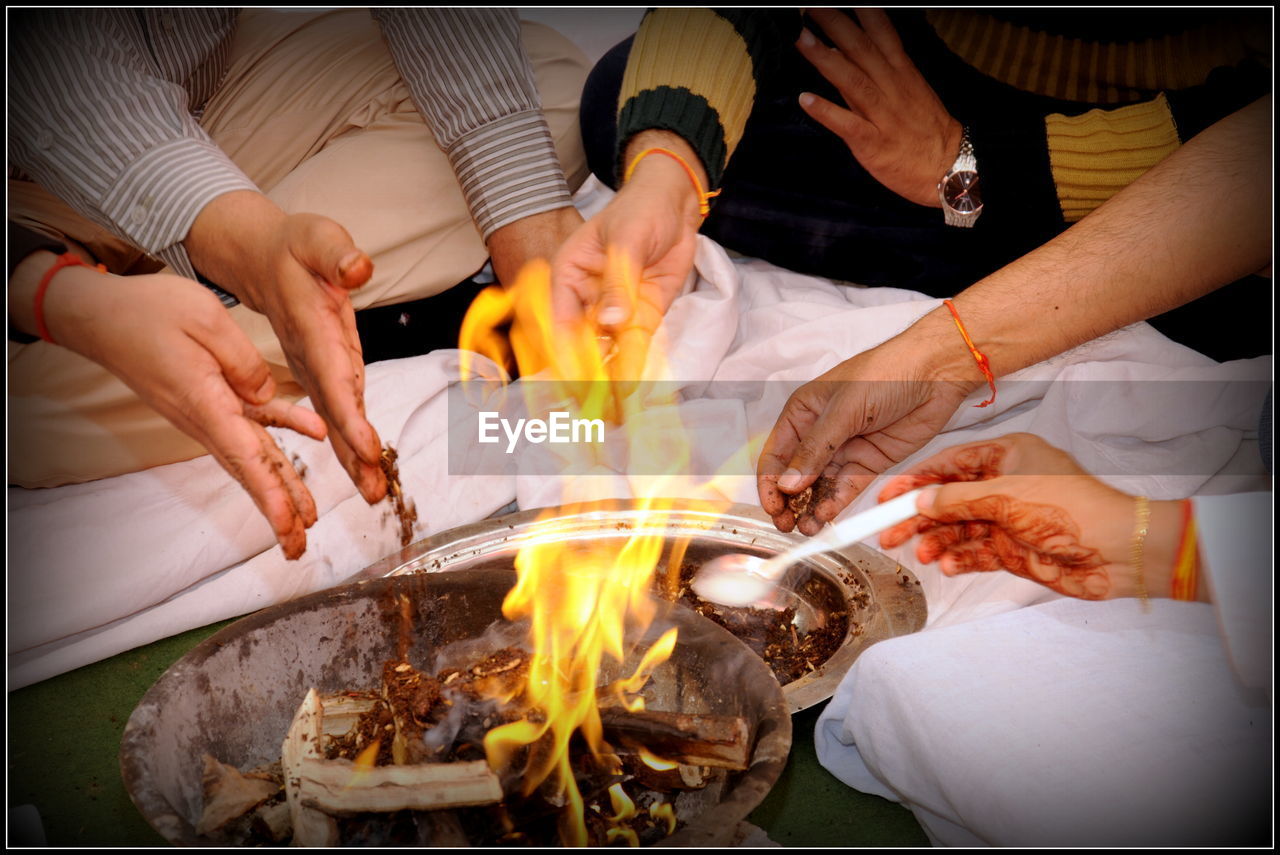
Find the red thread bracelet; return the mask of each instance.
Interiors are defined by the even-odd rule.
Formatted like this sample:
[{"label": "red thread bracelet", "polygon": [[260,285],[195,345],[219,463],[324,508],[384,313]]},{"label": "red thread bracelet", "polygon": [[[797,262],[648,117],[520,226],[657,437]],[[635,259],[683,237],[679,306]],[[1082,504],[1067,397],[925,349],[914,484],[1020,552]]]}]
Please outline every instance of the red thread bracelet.
[{"label": "red thread bracelet", "polygon": [[945,298],[943,302],[949,309],[956,325],[979,368],[987,380],[991,391],[991,398],[974,406],[981,408],[990,405],[996,400],[996,393],[995,378],[990,368],[988,358],[976,348],[951,300]]},{"label": "red thread bracelet", "polygon": [[623,181],[624,185],[630,178],[639,162],[649,154],[661,154],[676,160],[684,169],[694,186],[699,200],[699,212],[704,219],[710,214],[709,199],[718,196],[721,191],[704,192],[700,181],[695,171],[685,159],[675,152],[661,147],[651,147],[640,152],[631,162],[624,175]]},{"label": "red thread bracelet", "polygon": [[66,267],[79,266],[92,267],[102,273],[106,273],[107,269],[103,264],[91,265],[85,262],[72,253],[68,252],[59,256],[51,267],[45,272],[38,285],[33,301],[33,307],[36,329],[37,333],[42,340],[53,344],[57,344],[47,328],[44,317],[44,301],[48,287],[56,273]]}]

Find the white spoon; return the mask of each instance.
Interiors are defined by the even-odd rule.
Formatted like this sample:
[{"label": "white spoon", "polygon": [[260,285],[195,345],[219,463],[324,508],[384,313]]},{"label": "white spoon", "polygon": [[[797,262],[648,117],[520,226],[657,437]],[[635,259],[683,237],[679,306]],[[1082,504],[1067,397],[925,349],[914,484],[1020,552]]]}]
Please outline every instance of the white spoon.
[{"label": "white spoon", "polygon": [[732,607],[780,608],[777,593],[783,588],[780,583],[789,567],[801,559],[855,543],[916,516],[916,498],[925,488],[920,488],[831,525],[817,535],[769,559],[738,553],[725,554],[703,564],[696,573],[691,585],[694,592],[703,600]]}]

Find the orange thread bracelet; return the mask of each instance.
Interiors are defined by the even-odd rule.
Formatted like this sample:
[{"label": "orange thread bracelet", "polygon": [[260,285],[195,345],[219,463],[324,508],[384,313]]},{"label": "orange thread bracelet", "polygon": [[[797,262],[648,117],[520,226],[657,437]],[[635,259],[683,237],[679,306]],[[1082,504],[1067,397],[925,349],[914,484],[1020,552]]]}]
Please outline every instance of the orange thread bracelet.
[{"label": "orange thread bracelet", "polygon": [[47,328],[44,317],[44,302],[47,290],[55,274],[66,267],[79,266],[92,267],[102,273],[106,273],[107,269],[104,264],[90,265],[68,251],[59,256],[51,267],[45,272],[38,285],[33,301],[33,308],[37,333],[42,340],[50,343],[57,344]]},{"label": "orange thread bracelet", "polygon": [[1190,601],[1196,600],[1198,595],[1198,543],[1192,504],[1189,498],[1183,501],[1183,519],[1182,532],[1173,575],[1171,595],[1175,600]]},{"label": "orange thread bracelet", "polygon": [[634,158],[624,174],[623,183],[629,181],[637,165],[644,157],[655,153],[667,156],[677,161],[684,169],[694,186],[699,200],[699,212],[704,219],[708,216],[710,211],[709,200],[719,195],[721,191],[704,192],[696,172],[685,159],[675,152],[661,147],[652,147],[642,151]]},{"label": "orange thread bracelet", "polygon": [[943,303],[947,306],[951,313],[958,329],[981,371],[986,378],[991,391],[991,398],[974,406],[981,408],[990,405],[996,400],[996,393],[995,378],[990,368],[988,358],[976,348],[951,300],[944,298]]}]

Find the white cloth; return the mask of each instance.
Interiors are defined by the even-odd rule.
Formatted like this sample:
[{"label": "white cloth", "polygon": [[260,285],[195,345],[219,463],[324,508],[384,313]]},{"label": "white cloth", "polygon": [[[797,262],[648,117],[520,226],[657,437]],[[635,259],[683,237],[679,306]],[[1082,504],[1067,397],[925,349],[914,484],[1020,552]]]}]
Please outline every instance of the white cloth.
[{"label": "white cloth", "polygon": [[1270,702],[1265,692],[1243,688],[1232,673],[1210,605],[1162,600],[1144,614],[1136,599],[1093,603],[1065,598],[996,616],[880,642],[862,653],[819,720],[814,736],[820,761],[845,784],[907,804],[935,843],[950,845],[1054,846],[1211,845],[1266,843],[1270,826],[1272,752]]},{"label": "white cloth", "polygon": [[1202,584],[1208,584],[1220,630],[1237,677],[1244,686],[1265,689],[1272,696],[1273,663],[1272,628],[1274,623],[1273,494],[1257,492],[1223,496],[1202,496],[1193,500],[1202,564]]},{"label": "white cloth", "polygon": [[[305,461],[321,518],[308,534],[309,550],[299,562],[286,562],[249,499],[209,457],[98,482],[41,491],[9,490],[9,681],[12,689],[174,633],[337,584],[397,547],[394,526],[385,520],[386,506],[364,506],[326,444],[278,433],[283,448]],[[695,459],[715,460],[735,448],[745,474],[785,400],[786,391],[906,328],[938,302],[904,290],[849,287],[784,271],[762,262],[734,263],[715,243],[699,238],[696,279],[673,306],[660,333],[671,356],[671,375],[683,381],[686,413],[699,438]],[[1110,480],[1123,489],[1140,482],[1155,497],[1187,495],[1205,479],[1201,476],[1143,476],[1147,472],[1215,472],[1223,467],[1256,425],[1258,403],[1241,395],[1206,405],[1169,395],[1170,384],[1137,381],[1270,379],[1269,359],[1219,365],[1140,324],[1018,373],[992,408],[963,407],[922,456],[946,446],[1021,430],[1032,431],[1076,455],[1086,467],[1099,460],[1119,474]],[[449,477],[445,437],[448,419],[471,415],[447,408],[445,386],[457,376],[456,354],[440,353],[369,366],[366,401],[373,426],[400,451],[404,488],[417,500],[423,535],[482,518],[517,497],[522,508],[558,504],[567,489],[628,496],[647,478],[619,475],[606,479],[561,478],[547,475]],[[901,551],[897,558],[917,570],[929,602],[930,626],[957,623],[1052,598],[1039,586],[1000,573],[947,580]],[[756,503],[754,477],[743,474],[717,479],[709,492],[735,502]],[[1124,390],[1107,386],[1108,401],[1081,398],[1084,385],[1053,380],[1129,380]],[[588,215],[608,200],[610,191],[591,180],[579,194],[579,205]],[[729,381],[778,380],[759,398],[736,399]],[[690,479],[667,485],[670,495],[706,495],[707,485]],[[854,503],[854,510],[875,502],[874,488]]]},{"label": "white cloth", "polygon": [[[386,502],[371,507],[359,496],[328,445],[284,431],[271,430],[287,455],[301,460],[320,518],[308,533],[308,550],[298,562],[285,560],[266,523],[242,489],[209,456],[106,480],[45,490],[9,489],[9,687],[16,688],[158,639],[330,587],[399,548],[398,526]],[[458,375],[457,350],[369,365],[366,383],[368,416],[384,440],[397,449],[403,490],[417,501],[421,537],[480,519],[509,503],[514,494],[511,478],[449,478],[445,387]]]}]

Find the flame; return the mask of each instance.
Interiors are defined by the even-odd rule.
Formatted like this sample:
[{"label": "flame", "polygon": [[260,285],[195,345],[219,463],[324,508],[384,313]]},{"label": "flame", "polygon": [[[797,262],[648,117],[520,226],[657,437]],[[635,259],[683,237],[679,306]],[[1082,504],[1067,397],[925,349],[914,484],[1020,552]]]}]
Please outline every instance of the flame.
[{"label": "flame", "polygon": [[[570,762],[570,740],[579,733],[595,757],[617,763],[604,739],[597,703],[598,681],[607,661],[622,666],[655,618],[654,577],[666,544],[665,523],[675,501],[658,497],[690,492],[672,489],[689,465],[690,445],[674,400],[656,400],[653,390],[637,391],[636,377],[612,377],[620,363],[634,368],[635,359],[614,359],[616,346],[588,322],[557,326],[552,320],[550,267],[536,260],[524,268],[511,288],[491,287],[476,297],[461,327],[463,382],[475,382],[471,350],[508,367],[513,359],[522,376],[539,382],[521,383],[530,415],[571,406],[573,418],[600,419],[622,433],[628,460],[664,461],[664,473],[629,480],[643,512],[644,530],[628,538],[572,539],[558,536],[562,525],[556,518],[577,512],[585,503],[604,498],[591,492],[600,479],[566,479],[566,491],[574,493],[558,511],[548,512],[535,526],[516,558],[517,582],[504,600],[503,615],[510,620],[528,619],[531,660],[520,702],[527,705],[525,718],[490,730],[484,741],[487,760],[493,769],[518,772],[520,791],[526,795],[548,786],[565,805],[560,818],[561,840],[568,845],[590,844],[583,816],[583,803]],[[630,676],[615,680],[604,692],[633,712],[644,707],[639,694],[654,671],[670,657],[678,638],[673,627],[649,647]],[[609,471],[601,444],[586,443],[559,447],[574,472]],[[639,267],[612,254],[612,269],[622,271],[627,288],[635,294]],[[669,557],[665,589],[675,593],[684,546],[679,544]],[[617,823],[627,809],[633,817],[636,809],[619,786],[610,790]],[[660,346],[648,351],[648,377],[663,376],[665,369]],[[639,843],[631,828],[610,828],[607,838]],[[509,338],[499,331],[510,323]]]},{"label": "flame", "polygon": [[627,796],[620,783],[611,786],[608,790],[614,814],[610,821],[614,823],[621,823],[634,818],[637,814],[636,807],[633,801]]},{"label": "flame", "polygon": [[667,835],[669,836],[675,832],[677,822],[673,805],[669,803],[663,803],[661,804],[652,804],[649,808],[649,814],[653,819],[666,822],[667,826]]},{"label": "flame", "polygon": [[608,843],[612,843],[620,839],[625,840],[629,847],[637,848],[640,846],[638,836],[634,830],[629,828],[609,828],[606,834],[606,839]]},{"label": "flame", "polygon": [[373,742],[360,752],[353,762],[353,766],[356,772],[367,772],[375,767],[381,743],[381,739],[375,739]]},{"label": "flame", "polygon": [[667,760],[658,757],[643,747],[639,747],[637,751],[639,758],[644,764],[657,771],[666,771],[678,768],[679,763]]},{"label": "flame", "polygon": [[353,762],[353,770],[344,788],[347,789],[362,785],[376,766],[378,755],[382,739],[378,738],[361,750]]}]

